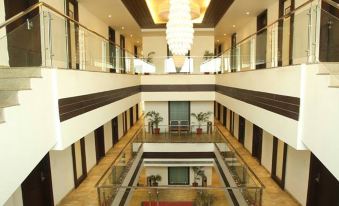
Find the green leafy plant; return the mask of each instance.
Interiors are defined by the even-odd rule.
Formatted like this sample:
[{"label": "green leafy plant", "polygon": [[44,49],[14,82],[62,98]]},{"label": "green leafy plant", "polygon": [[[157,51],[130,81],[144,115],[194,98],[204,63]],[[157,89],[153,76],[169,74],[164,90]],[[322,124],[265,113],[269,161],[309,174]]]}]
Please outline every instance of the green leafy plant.
[{"label": "green leafy plant", "polygon": [[210,52],[211,51],[206,50],[204,53],[203,59],[206,60],[212,59],[214,57],[214,53]]},{"label": "green leafy plant", "polygon": [[151,180],[151,185],[154,186],[158,186],[158,182],[160,182],[162,178],[161,176],[157,174],[158,175],[153,175],[149,176],[150,182]]},{"label": "green leafy plant", "polygon": [[192,167],[194,174],[194,181],[195,183],[202,178],[206,177],[205,173],[203,169],[203,167],[194,166],[196,167]]},{"label": "green leafy plant", "polygon": [[202,123],[204,123],[208,121],[210,116],[213,113],[209,111],[209,112],[192,113],[191,112],[191,116],[193,116],[198,122],[198,127],[201,128]]},{"label": "green leafy plant", "polygon": [[148,117],[148,121],[153,125],[155,125],[155,128],[158,128],[159,127],[159,123],[163,121],[163,117],[161,117],[159,112],[154,111],[150,111],[146,113],[145,117]]},{"label": "green leafy plant", "polygon": [[150,51],[147,55],[146,62],[149,63],[153,63],[153,58],[155,54],[155,53],[153,50],[151,53]]}]

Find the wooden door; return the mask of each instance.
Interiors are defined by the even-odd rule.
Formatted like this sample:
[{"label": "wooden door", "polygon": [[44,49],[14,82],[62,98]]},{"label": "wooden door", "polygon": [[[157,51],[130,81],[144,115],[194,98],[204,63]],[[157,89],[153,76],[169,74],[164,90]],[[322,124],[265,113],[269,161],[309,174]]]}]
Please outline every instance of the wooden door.
[{"label": "wooden door", "polygon": [[328,205],[339,206],[339,182],[334,176],[321,162],[314,154],[311,154],[310,169],[309,176],[309,180],[307,200],[307,206],[323,206]]},{"label": "wooden door", "polygon": [[112,134],[113,142],[113,146],[118,143],[119,139],[118,126],[118,116],[113,119],[112,120]]},{"label": "wooden door", "polygon": [[[9,66],[14,67],[37,66],[41,66],[42,63],[41,46],[40,20],[39,9],[36,9],[28,14],[6,26],[6,29]],[[17,14],[25,10],[31,6],[39,2],[38,0],[4,0],[5,12],[5,19],[7,20]]]},{"label": "wooden door", "polygon": [[136,119],[138,122],[139,118],[139,104],[137,104],[136,107]]},{"label": "wooden door", "polygon": [[73,168],[75,188],[76,187],[78,187],[81,183],[87,176],[86,154],[85,149],[85,141],[84,138],[81,139],[73,144],[72,147]]},{"label": "wooden door", "polygon": [[287,144],[286,144],[278,139],[279,138],[274,137],[273,140],[273,146],[272,161],[272,165],[271,176],[274,181],[283,189],[285,184],[285,176],[286,166],[287,148]]},{"label": "wooden door", "polygon": [[23,205],[28,206],[54,206],[53,199],[52,181],[51,177],[50,162],[49,154],[47,154],[39,163],[28,176],[21,185],[22,191]]},{"label": "wooden door", "polygon": [[98,128],[94,131],[95,136],[95,140],[96,154],[96,160],[98,164],[99,160],[105,156],[105,152],[104,135],[104,127],[102,126]]},{"label": "wooden door", "polygon": [[243,117],[239,115],[239,128],[238,137],[238,141],[243,145],[244,145],[245,135],[245,118],[243,118]]},{"label": "wooden door", "polygon": [[262,142],[263,130],[261,128],[254,124],[253,127],[253,134],[252,151],[252,156],[254,157],[261,163],[262,146]]},{"label": "wooden door", "polygon": [[134,117],[133,119],[134,113],[133,107],[132,106],[129,110],[130,120],[130,128],[133,126],[134,122]]},{"label": "wooden door", "polygon": [[258,14],[257,21],[257,30],[258,32],[256,38],[256,69],[261,69],[266,68],[266,60],[267,40],[267,29],[263,29],[267,26],[267,10],[266,10],[259,15]]},{"label": "wooden door", "polygon": [[223,110],[223,126],[226,127],[227,119],[227,109],[224,105]]}]

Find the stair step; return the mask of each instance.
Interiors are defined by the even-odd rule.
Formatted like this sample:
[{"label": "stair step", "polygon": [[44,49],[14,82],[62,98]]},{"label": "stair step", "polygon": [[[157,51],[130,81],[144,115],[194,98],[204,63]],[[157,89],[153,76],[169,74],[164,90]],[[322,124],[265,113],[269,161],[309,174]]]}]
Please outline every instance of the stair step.
[{"label": "stair step", "polygon": [[18,99],[17,91],[0,91],[0,108],[8,107],[17,105],[19,104]]},{"label": "stair step", "polygon": [[2,107],[1,109],[0,107],[0,124],[5,122],[3,111]]},{"label": "stair step", "polygon": [[30,82],[30,78],[14,78],[10,79],[1,79],[0,84],[0,91],[10,91],[25,90],[29,90],[31,89]]},{"label": "stair step", "polygon": [[339,74],[331,74],[330,77],[330,87],[339,87]]},{"label": "stair step", "polygon": [[28,68],[17,67],[13,68],[0,68],[0,79],[15,78],[41,78],[41,68],[32,67]]}]

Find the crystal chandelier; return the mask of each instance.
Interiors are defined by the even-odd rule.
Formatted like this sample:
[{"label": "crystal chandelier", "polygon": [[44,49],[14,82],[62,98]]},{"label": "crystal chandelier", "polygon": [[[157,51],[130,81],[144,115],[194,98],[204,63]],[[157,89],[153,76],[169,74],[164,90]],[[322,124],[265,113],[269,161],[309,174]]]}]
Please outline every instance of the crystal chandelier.
[{"label": "crystal chandelier", "polygon": [[169,48],[174,56],[181,56],[186,55],[191,48],[193,41],[193,35],[194,31],[193,27],[193,23],[191,19],[190,8],[190,4],[189,0],[170,0],[169,20],[166,25],[167,29],[166,30],[166,37]]}]

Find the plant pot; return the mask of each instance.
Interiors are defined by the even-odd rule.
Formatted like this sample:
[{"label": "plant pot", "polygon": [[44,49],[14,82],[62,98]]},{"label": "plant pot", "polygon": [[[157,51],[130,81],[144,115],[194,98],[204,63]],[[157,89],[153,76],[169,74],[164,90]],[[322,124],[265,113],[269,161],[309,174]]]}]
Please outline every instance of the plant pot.
[{"label": "plant pot", "polygon": [[193,182],[192,185],[194,187],[198,187],[198,183],[197,182]]},{"label": "plant pot", "polygon": [[202,134],[202,128],[197,128],[196,131],[197,134]]},{"label": "plant pot", "polygon": [[208,74],[207,75],[211,73],[207,72],[204,72],[204,74]]},{"label": "plant pot", "polygon": [[116,69],[112,69],[111,67],[110,72],[111,73],[116,73]]},{"label": "plant pot", "polygon": [[149,75],[151,73],[145,72],[144,75]]},{"label": "plant pot", "polygon": [[153,187],[157,187],[158,185],[157,181],[156,183],[155,181],[152,185]]},{"label": "plant pot", "polygon": [[155,128],[154,130],[154,134],[160,134],[160,128]]}]

